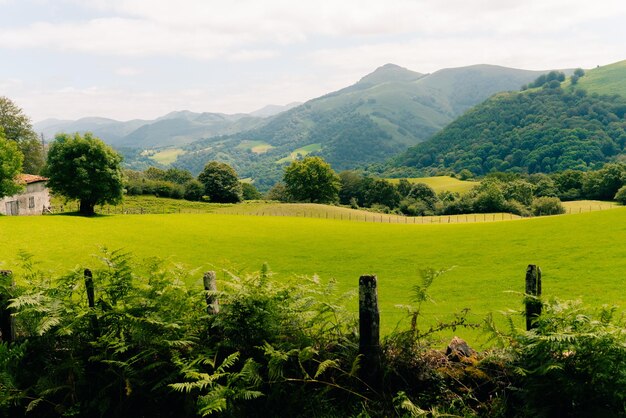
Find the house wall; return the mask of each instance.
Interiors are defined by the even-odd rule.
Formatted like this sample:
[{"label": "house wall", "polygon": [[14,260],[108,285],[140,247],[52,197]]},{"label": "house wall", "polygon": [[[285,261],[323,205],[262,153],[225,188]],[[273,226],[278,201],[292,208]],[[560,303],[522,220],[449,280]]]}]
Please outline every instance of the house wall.
[{"label": "house wall", "polygon": [[45,182],[42,181],[38,182],[27,184],[23,193],[0,199],[0,214],[9,215],[12,213],[9,213],[11,206],[15,207],[15,202],[17,202],[18,211],[18,215],[40,215],[43,213],[44,209],[50,207],[50,198],[48,189],[45,186]]}]

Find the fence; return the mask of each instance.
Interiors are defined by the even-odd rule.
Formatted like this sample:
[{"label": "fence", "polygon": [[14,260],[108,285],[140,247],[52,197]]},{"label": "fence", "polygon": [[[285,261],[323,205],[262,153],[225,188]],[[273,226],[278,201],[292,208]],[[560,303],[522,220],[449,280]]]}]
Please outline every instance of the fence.
[{"label": "fence", "polygon": [[[380,313],[378,305],[377,280],[377,275],[364,275],[359,277],[359,354],[362,355],[361,379],[374,389],[378,389],[382,383],[382,355],[380,341]],[[15,334],[14,311],[9,307],[12,296],[13,283],[12,272],[8,270],[0,270],[1,285],[5,292],[0,291],[0,342],[11,343],[16,340]],[[534,321],[542,312],[541,294],[541,269],[535,265],[528,265],[526,272],[525,281],[526,330],[534,328]],[[84,269],[84,279],[89,309],[89,326],[93,335],[97,339],[101,333],[95,301],[96,298],[92,273],[90,269]],[[208,315],[219,315],[220,310],[216,280],[216,273],[208,270],[203,277],[203,286],[206,293],[206,310]],[[457,338],[454,338],[451,346]]]},{"label": "fence", "polygon": [[[334,209],[328,209],[321,207],[315,210],[298,208],[296,204],[279,204],[256,208],[248,208],[242,207],[240,211],[235,205],[227,210],[217,209],[213,207],[202,208],[192,207],[148,206],[104,206],[95,208],[98,215],[132,215],[155,214],[200,214],[213,213],[225,215],[254,216],[296,217],[355,221],[379,223],[402,224],[450,224],[488,222],[522,219],[523,217],[509,213],[485,213],[453,215],[423,216],[409,216],[361,211],[338,207]],[[566,207],[566,214],[575,214],[610,209],[615,207],[613,204],[600,204],[580,205]],[[53,213],[66,213],[77,212],[79,208],[78,204],[67,204],[51,208]]]}]

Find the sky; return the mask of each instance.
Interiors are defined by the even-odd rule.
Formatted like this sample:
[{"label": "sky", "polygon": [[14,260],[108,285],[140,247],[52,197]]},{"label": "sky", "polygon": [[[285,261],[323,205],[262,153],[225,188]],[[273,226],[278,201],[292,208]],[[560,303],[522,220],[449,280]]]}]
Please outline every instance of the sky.
[{"label": "sky", "polygon": [[422,73],[475,64],[491,64],[526,69],[592,68],[626,59],[626,0],[314,0],[0,0],[0,95],[12,99],[35,123],[47,118],[68,119],[97,116],[120,120],[152,119],[178,109],[199,112],[248,113],[269,104],[282,105],[311,99],[347,86],[388,62]]}]

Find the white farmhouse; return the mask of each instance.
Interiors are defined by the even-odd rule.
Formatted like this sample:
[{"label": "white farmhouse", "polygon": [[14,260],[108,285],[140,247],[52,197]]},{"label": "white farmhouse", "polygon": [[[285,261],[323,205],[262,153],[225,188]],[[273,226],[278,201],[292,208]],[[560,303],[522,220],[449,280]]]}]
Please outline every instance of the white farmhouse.
[{"label": "white farmhouse", "polygon": [[6,197],[0,199],[0,214],[9,215],[40,215],[48,211],[50,207],[50,197],[48,189],[46,185],[47,178],[35,175],[25,174],[18,175],[18,182],[24,185],[25,187],[22,193]]}]

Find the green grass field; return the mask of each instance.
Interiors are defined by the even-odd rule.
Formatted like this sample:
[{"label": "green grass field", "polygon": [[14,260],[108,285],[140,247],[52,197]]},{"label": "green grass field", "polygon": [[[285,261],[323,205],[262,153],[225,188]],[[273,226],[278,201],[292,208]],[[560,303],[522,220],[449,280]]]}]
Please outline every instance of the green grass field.
[{"label": "green grass field", "polygon": [[243,149],[247,149],[256,154],[262,154],[275,147],[263,141],[244,140],[235,148]]},{"label": "green grass field", "polygon": [[[343,290],[355,289],[360,274],[373,273],[379,276],[381,313],[384,331],[389,332],[404,315],[394,305],[410,303],[410,288],[417,280],[419,268],[456,267],[432,286],[432,295],[436,303],[425,306],[423,320],[446,319],[454,312],[466,307],[471,309],[471,318],[478,321],[489,312],[521,307],[521,296],[510,291],[522,291],[526,265],[532,263],[540,265],[544,273],[544,295],[565,298],[579,298],[590,304],[617,304],[626,308],[626,245],[626,207],[613,210],[506,222],[416,225],[355,222],[314,218],[241,216],[214,214],[185,214],[130,216],[105,216],[88,219],[74,216],[0,217],[0,239],[4,244],[0,250],[0,268],[18,270],[18,252],[23,249],[36,256],[42,269],[61,272],[79,265],[93,266],[100,247],[123,248],[139,259],[157,256],[198,269],[198,279],[202,270],[227,268],[236,271],[255,271],[266,261],[281,281],[301,275],[318,275],[323,279],[336,278]],[[458,334],[477,336],[459,329]]]},{"label": "green grass field", "polygon": [[[479,182],[473,181],[464,181],[448,176],[436,176],[434,177],[410,178],[405,179],[412,183],[423,183],[429,185],[435,192],[439,193],[443,191],[457,192],[462,194],[467,192],[479,184]],[[400,179],[386,179],[397,185]]]},{"label": "green grass field", "polygon": [[[626,59],[615,63],[587,70],[585,75],[578,80],[578,87],[588,91],[590,93],[594,93],[610,95],[617,94],[626,97],[626,83],[623,82],[626,75]],[[568,78],[562,87],[569,87],[571,84]]]},{"label": "green grass field", "polygon": [[179,148],[168,148],[170,149],[165,149],[157,152],[151,155],[150,158],[155,161],[161,164],[168,165],[172,163],[176,160],[178,156],[183,154],[187,151]]},{"label": "green grass field", "polygon": [[292,161],[299,157],[299,156],[303,157],[307,155],[312,152],[318,151],[322,149],[322,145],[319,143],[314,143],[297,149],[290,153],[290,155],[279,160],[275,163],[279,164]]}]

